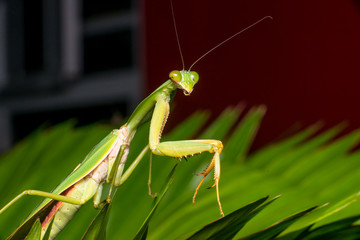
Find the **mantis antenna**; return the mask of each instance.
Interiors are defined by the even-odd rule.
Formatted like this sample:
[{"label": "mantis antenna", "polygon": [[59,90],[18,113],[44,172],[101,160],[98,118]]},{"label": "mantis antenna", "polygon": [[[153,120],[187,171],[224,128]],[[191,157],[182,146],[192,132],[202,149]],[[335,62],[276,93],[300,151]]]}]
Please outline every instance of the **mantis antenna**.
[{"label": "mantis antenna", "polygon": [[[210,53],[233,38],[248,30],[259,23],[267,19],[274,19],[270,16],[265,16],[247,27],[237,32],[221,42],[216,45],[212,48],[206,52],[201,56],[192,64],[188,70],[188,71],[192,70],[190,69],[203,58]],[[185,68],[184,59],[182,53],[181,47],[178,34],[176,23],[174,11],[173,4],[172,0],[170,0],[170,2],[172,14],[173,23],[175,31],[177,43],[181,59],[183,67],[183,71]]]},{"label": "mantis antenna", "polygon": [[221,42],[206,52],[201,56],[190,66],[189,70],[190,72],[191,68],[203,58],[210,53],[219,47],[233,38],[248,30],[259,23],[265,20],[266,19],[274,19],[270,16],[266,16],[262,18],[254,23],[243,29],[234,34]]},{"label": "mantis antenna", "polygon": [[177,43],[181,58],[183,67],[183,71],[185,68],[185,66],[183,57],[180,43],[177,29],[175,17],[173,5],[172,0],[170,0],[171,9],[172,13],[172,16],[174,27],[175,32],[176,36]]}]

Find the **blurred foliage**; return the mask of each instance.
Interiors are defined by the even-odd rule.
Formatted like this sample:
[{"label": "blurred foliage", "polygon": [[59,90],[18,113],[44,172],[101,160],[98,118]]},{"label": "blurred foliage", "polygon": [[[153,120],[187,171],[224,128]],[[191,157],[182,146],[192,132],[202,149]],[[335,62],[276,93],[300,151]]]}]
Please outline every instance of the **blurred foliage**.
[{"label": "blurred foliage", "polygon": [[[252,108],[245,114],[240,107],[226,109],[215,121],[204,127],[209,116],[208,112],[197,112],[165,136],[164,140],[178,140],[196,138],[210,138],[222,140],[225,147],[222,155],[220,189],[221,200],[226,217],[216,221],[220,216],[216,200],[215,189],[205,189],[213,183],[210,175],[199,192],[195,206],[192,205],[192,195],[201,178],[193,174],[202,172],[211,159],[211,154],[206,153],[189,158],[180,162],[176,159],[154,156],[153,163],[152,191],[159,191],[174,165],[179,162],[172,184],[153,215],[153,200],[147,193],[148,164],[149,155],[147,155],[130,177],[118,190],[111,207],[107,231],[107,239],[132,239],[143,225],[151,210],[151,220],[146,230],[148,239],[204,239],[200,236],[217,236],[218,232],[232,233],[231,237],[250,239],[263,239],[275,237],[282,233],[280,239],[315,239],[319,236],[334,236],[347,233],[356,236],[360,231],[356,224],[360,213],[360,204],[356,202],[358,198],[360,174],[360,151],[352,149],[359,143],[360,134],[358,130],[337,138],[343,129],[343,125],[339,125],[327,130],[321,131],[321,126],[317,124],[262,148],[248,155],[248,152],[265,112],[264,106]],[[70,173],[92,148],[98,142],[111,131],[112,127],[98,124],[74,129],[74,121],[69,121],[48,129],[39,129],[13,148],[10,152],[0,158],[0,206],[4,205],[23,190],[32,189],[51,191],[66,175]],[[0,216],[0,239],[5,239],[21,222],[42,199],[35,197],[27,196],[17,202]],[[80,239],[98,211],[93,208],[91,201],[86,203],[57,239]],[[139,129],[130,147],[129,164],[143,148],[148,140],[149,125],[147,123]],[[250,202],[263,204],[266,195],[274,196],[283,195],[251,210]]]}]

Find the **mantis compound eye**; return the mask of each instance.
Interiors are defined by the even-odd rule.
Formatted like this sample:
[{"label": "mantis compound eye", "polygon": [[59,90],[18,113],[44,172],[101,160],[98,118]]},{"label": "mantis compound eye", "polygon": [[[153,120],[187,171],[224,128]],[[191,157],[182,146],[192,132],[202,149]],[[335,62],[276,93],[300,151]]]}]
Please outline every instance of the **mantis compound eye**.
[{"label": "mantis compound eye", "polygon": [[181,81],[182,77],[180,71],[176,70],[172,70],[174,71],[171,71],[169,75],[170,79],[178,83],[179,82]]},{"label": "mantis compound eye", "polygon": [[199,76],[197,72],[193,71],[189,72],[191,73],[191,77],[194,83],[197,83],[199,79]]}]

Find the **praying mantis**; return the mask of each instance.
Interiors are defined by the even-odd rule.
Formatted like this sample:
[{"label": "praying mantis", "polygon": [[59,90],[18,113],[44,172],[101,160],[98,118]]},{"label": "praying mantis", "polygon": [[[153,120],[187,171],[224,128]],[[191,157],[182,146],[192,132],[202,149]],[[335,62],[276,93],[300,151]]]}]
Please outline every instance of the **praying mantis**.
[{"label": "praying mantis", "polygon": [[[42,238],[51,225],[49,239],[54,239],[74,216],[82,205],[93,198],[93,204],[95,208],[101,208],[106,202],[110,203],[112,198],[112,189],[118,187],[125,182],[148,151],[160,156],[167,156],[180,159],[206,152],[213,154],[212,159],[202,173],[198,174],[202,178],[195,190],[193,198],[194,204],[197,193],[203,182],[210,172],[214,169],[214,182],[211,188],[215,187],[218,206],[221,215],[224,216],[220,199],[219,187],[220,173],[220,156],[224,146],[220,140],[212,139],[202,139],[161,142],[162,133],[170,112],[170,105],[178,89],[185,95],[189,97],[199,79],[199,74],[191,69],[197,62],[213,50],[261,21],[269,17],[267,16],[233,35],[209,50],[190,66],[189,70],[184,70],[177,70],[171,71],[167,80],[138,105],[126,123],[118,129],[112,131],[92,149],[81,163],[51,192],[47,192],[35,190],[27,190],[18,195],[0,210],[0,215],[13,204],[25,195],[37,196],[46,198],[7,239],[18,239],[21,234],[28,231],[34,221],[39,218],[41,222],[41,234]],[[148,144],[125,171],[124,170],[131,142],[139,126],[150,120],[149,139]],[[107,199],[101,201],[104,182],[111,184]],[[180,54],[181,51],[174,18],[173,18]],[[154,196],[151,192],[149,183],[149,194]]]}]

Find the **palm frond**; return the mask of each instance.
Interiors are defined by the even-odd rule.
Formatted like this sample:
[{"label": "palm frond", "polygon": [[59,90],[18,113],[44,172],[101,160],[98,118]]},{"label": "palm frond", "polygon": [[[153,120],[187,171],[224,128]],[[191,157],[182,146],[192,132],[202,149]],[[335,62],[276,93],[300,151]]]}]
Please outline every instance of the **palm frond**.
[{"label": "palm frond", "polygon": [[[223,114],[204,129],[204,125],[210,115],[206,112],[197,112],[166,135],[164,139],[178,140],[194,138],[210,138],[222,140],[225,146],[221,162],[220,194],[225,214],[235,212],[242,206],[247,206],[249,202],[254,202],[268,195],[281,197],[260,211],[243,226],[235,238],[248,236],[247,239],[270,232],[275,236],[281,235],[280,239],[296,239],[296,236],[315,236],[321,232],[334,235],[337,225],[342,232],[359,233],[358,226],[352,224],[355,220],[349,217],[360,214],[360,205],[356,202],[360,188],[360,151],[352,149],[360,142],[360,131],[355,131],[341,137],[337,137],[345,127],[341,124],[330,129],[321,131],[321,124],[315,124],[295,134],[264,147],[249,155],[248,153],[266,110],[263,106],[253,108],[245,114],[242,106],[226,109]],[[39,129],[17,145],[8,153],[0,158],[0,189],[1,193],[0,206],[2,206],[23,190],[32,189],[51,191],[85,156],[87,152],[111,130],[111,126],[95,125],[74,129],[74,122],[69,121],[48,129]],[[220,218],[214,189],[209,190],[204,187],[199,191],[195,206],[192,205],[192,195],[201,177],[193,175],[202,171],[211,159],[211,154],[200,154],[179,163],[171,186],[159,205],[149,224],[148,239],[183,239],[194,234],[206,224]],[[127,181],[119,188],[111,207],[107,232],[107,239],[132,239],[147,217],[153,201],[147,193],[148,162],[143,160]],[[26,197],[15,204],[0,216],[0,230],[0,240],[10,234],[42,199],[35,197]],[[57,239],[80,239],[97,212],[89,201],[80,211],[60,235]],[[153,156],[153,190],[159,191],[177,159]],[[129,163],[147,145],[149,124],[139,129],[130,147]],[[209,176],[204,185],[211,186],[213,179]],[[303,209],[310,209],[311,214],[293,215],[297,213],[308,213]],[[322,206],[314,212],[313,206]],[[239,115],[245,115],[239,120]]]}]

